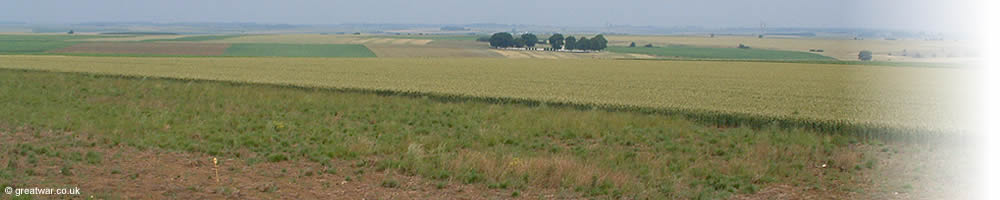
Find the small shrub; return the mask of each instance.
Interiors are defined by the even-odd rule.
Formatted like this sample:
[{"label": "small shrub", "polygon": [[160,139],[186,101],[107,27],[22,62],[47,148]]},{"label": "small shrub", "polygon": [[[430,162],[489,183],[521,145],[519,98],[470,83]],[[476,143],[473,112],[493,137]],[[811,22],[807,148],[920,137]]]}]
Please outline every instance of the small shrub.
[{"label": "small shrub", "polygon": [[395,188],[399,186],[399,182],[393,179],[385,179],[387,180],[383,180],[383,181],[381,184],[382,187],[391,188]]},{"label": "small shrub", "polygon": [[65,176],[72,176],[73,174],[69,165],[63,165],[60,169],[60,174],[61,174]]},{"label": "small shrub", "polygon": [[85,159],[88,164],[100,164],[102,159],[102,157],[100,153],[92,151],[85,153]]},{"label": "small shrub", "polygon": [[288,156],[285,155],[280,153],[275,153],[268,156],[267,159],[270,162],[278,162],[285,161],[289,159]]}]

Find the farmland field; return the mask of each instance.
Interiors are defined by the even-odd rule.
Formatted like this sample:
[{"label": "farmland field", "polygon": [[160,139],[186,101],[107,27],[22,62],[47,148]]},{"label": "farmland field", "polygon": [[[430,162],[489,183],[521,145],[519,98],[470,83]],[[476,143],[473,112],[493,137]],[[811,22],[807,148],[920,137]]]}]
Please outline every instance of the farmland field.
[{"label": "farmland field", "polygon": [[189,37],[185,35],[132,35],[130,36],[108,37],[91,38],[79,39],[73,39],[68,41],[92,42],[133,42],[139,41],[162,40],[166,40],[179,38],[184,37]]},{"label": "farmland field", "polygon": [[238,37],[226,38],[219,40],[206,40],[206,42],[241,43],[267,43],[290,44],[386,44],[409,45],[422,45],[427,44],[433,40],[429,37],[426,39],[406,38],[400,37],[384,36],[348,35],[331,35],[309,34],[274,34],[272,35],[249,35]]},{"label": "farmland field", "polygon": [[220,40],[230,38],[240,37],[243,35],[200,35],[198,36],[185,36],[169,38],[158,38],[143,40],[141,40],[147,42],[166,41],[190,42],[199,41],[203,41]]},{"label": "farmland field", "polygon": [[[967,42],[950,41],[898,40],[883,40],[876,38],[861,40],[821,38],[768,38],[760,39],[748,36],[719,36],[712,38],[705,36],[632,36],[608,35],[609,46],[626,46],[633,42],[640,46],[647,44],[654,44],[654,46],[683,45],[699,47],[728,48],[735,48],[739,44],[744,44],[756,49],[780,50],[806,52],[810,49],[823,49],[822,55],[842,60],[857,60],[857,55],[860,50],[872,50],[876,61],[951,62],[964,62],[969,57],[975,54],[972,50],[972,44]],[[915,53],[921,53],[925,58],[914,58]],[[903,56],[905,49],[909,56]]]},{"label": "farmland field", "polygon": [[223,55],[231,45],[227,44],[188,43],[148,43],[126,42],[89,42],[85,43],[79,43],[63,48],[51,50],[47,52],[56,53],[96,54],[127,54],[134,55],[139,54],[162,55],[188,55],[211,56],[216,56]]},{"label": "farmland field", "polygon": [[823,127],[839,127],[846,124],[909,129],[943,131],[961,131],[963,111],[958,100],[969,96],[965,91],[954,90],[969,74],[963,69],[892,67],[784,63],[744,62],[591,60],[574,59],[554,60],[522,59],[322,59],[264,58],[149,58],[4,56],[0,68],[9,68],[216,80],[280,84],[316,87],[398,91],[491,98],[535,100],[543,102],[591,105],[602,107],[627,107],[650,108],[682,113],[720,113],[727,116],[706,115],[709,121],[732,119],[732,123],[757,123],[804,120],[808,123],[821,122]]},{"label": "farmland field", "polygon": [[285,57],[375,57],[375,54],[371,52],[368,48],[362,45],[338,44],[234,44],[225,50],[225,56],[262,56]]},{"label": "farmland field", "polygon": [[708,45],[676,46],[671,36],[610,36],[655,40],[658,48],[611,46],[608,51],[581,53],[492,49],[472,36],[302,35],[236,35],[79,37],[62,35],[8,36],[0,60],[0,153],[0,185],[79,185],[96,198],[110,199],[159,198],[202,199],[240,198],[353,199],[727,199],[953,199],[970,187],[962,172],[976,171],[974,147],[969,145],[970,121],[964,99],[975,98],[964,83],[973,82],[973,70],[951,63],[836,60],[820,54],[777,48],[740,49]]},{"label": "farmland field", "polygon": [[709,48],[672,45],[672,46],[648,48],[646,47],[621,47],[617,46],[609,47],[608,51],[616,52],[653,55],[663,57],[685,58],[708,59],[736,59],[759,60],[835,60],[835,59],[817,54],[805,52],[752,49],[726,48]]},{"label": "farmland field", "polygon": [[[922,174],[914,170],[933,169],[950,150],[928,151],[907,143],[887,143],[841,134],[825,134],[795,129],[716,128],[673,116],[475,102],[442,102],[431,99],[267,85],[76,74],[0,69],[0,113],[0,132],[5,168],[0,168],[0,184],[59,185],[78,185],[90,195],[108,199],[173,197],[182,198],[236,198],[242,195],[273,198],[400,198],[394,192],[410,198],[447,198],[456,195],[477,198],[654,198],[715,199],[731,197],[756,199],[754,193],[780,192],[800,198],[938,198],[942,190],[966,185],[924,183],[912,180],[949,178],[947,174]],[[209,158],[221,158],[215,175]],[[905,164],[924,161],[920,168]],[[344,194],[335,191],[366,188]],[[795,185],[812,189],[786,189]],[[871,174],[893,175],[889,179]],[[222,177],[221,182],[205,177]],[[255,179],[282,181],[267,183]],[[184,69],[184,62],[173,65]]]},{"label": "farmland field", "polygon": [[46,51],[66,47],[77,43],[69,40],[95,38],[116,38],[114,37],[88,36],[80,35],[50,35],[32,34],[28,35],[24,34],[18,35],[0,34],[0,54],[40,54]]},{"label": "farmland field", "polygon": [[390,58],[430,57],[457,57],[461,58],[478,57],[501,57],[501,55],[488,49],[482,48],[465,48],[443,47],[432,45],[387,45],[370,44],[365,45],[379,57]]}]

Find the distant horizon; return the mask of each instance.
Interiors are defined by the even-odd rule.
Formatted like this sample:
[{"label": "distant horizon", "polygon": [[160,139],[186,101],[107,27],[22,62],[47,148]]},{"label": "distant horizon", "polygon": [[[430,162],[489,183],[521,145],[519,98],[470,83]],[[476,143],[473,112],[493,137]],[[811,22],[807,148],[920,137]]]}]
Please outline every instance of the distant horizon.
[{"label": "distant horizon", "polygon": [[[177,25],[188,24],[243,24],[266,25],[314,26],[318,27],[329,26],[356,25],[393,25],[416,26],[457,26],[480,25],[521,26],[530,26],[560,28],[605,28],[609,26],[585,25],[563,25],[541,24],[517,24],[490,22],[474,23],[388,23],[366,22],[338,23],[330,23],[326,24],[316,23],[274,23],[247,21],[184,21],[168,22],[146,21],[95,21],[73,22],[43,22],[39,23],[20,21],[0,21],[0,25],[81,25],[104,24],[118,24],[122,25],[129,24]],[[965,32],[945,32],[921,30],[915,30],[884,28],[850,27],[819,27],[797,26],[773,26],[766,29],[791,29],[814,30],[852,30],[901,32],[920,33],[947,33],[952,34]],[[621,24],[609,24],[613,27],[659,28],[668,29],[695,29],[718,30],[749,29],[756,29],[759,27],[747,26],[728,26],[718,27],[699,25],[677,25],[669,26],[647,25]]]},{"label": "distant horizon", "polygon": [[186,23],[196,22],[219,23],[247,23],[304,25],[367,24],[479,24],[490,23],[515,25],[519,24],[564,27],[603,27],[608,24],[626,24],[639,27],[679,27],[694,26],[708,28],[740,27],[753,28],[764,22],[769,27],[838,28],[943,32],[970,32],[975,20],[969,17],[975,16],[973,0],[944,1],[926,0],[909,1],[901,0],[873,1],[852,0],[838,1],[810,0],[768,0],[751,2],[730,0],[676,1],[634,0],[610,3],[598,1],[528,1],[524,0],[484,1],[433,0],[414,2],[403,0],[387,0],[374,2],[299,0],[276,2],[257,0],[234,1],[230,0],[203,1],[187,0],[160,1],[95,0],[87,2],[55,0],[17,1],[1,0],[0,21],[16,21],[31,24],[72,24],[88,22],[131,22]]}]

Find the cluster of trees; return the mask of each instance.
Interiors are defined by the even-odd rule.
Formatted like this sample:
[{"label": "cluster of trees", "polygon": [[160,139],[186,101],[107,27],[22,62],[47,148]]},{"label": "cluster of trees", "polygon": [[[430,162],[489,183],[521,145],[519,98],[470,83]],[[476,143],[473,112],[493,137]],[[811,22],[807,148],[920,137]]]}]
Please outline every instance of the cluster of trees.
[{"label": "cluster of trees", "polygon": [[531,33],[521,35],[516,38],[509,33],[505,32],[496,33],[491,36],[488,41],[492,47],[500,47],[504,48],[509,47],[533,47],[539,42],[538,37]]},{"label": "cluster of trees", "polygon": [[858,55],[858,59],[862,61],[871,61],[872,59],[872,52],[868,50],[861,50]]},{"label": "cluster of trees", "polygon": [[598,35],[590,39],[582,36],[579,40],[572,36],[565,37],[561,34],[553,34],[549,39],[549,44],[551,44],[553,49],[561,49],[564,47],[569,50],[601,50],[607,47],[607,41],[603,35]]},{"label": "cluster of trees", "polygon": [[[601,50],[607,47],[607,41],[602,34],[589,39],[585,37],[578,39],[572,36],[565,37],[560,34],[555,34],[548,38],[548,43],[551,44],[553,49],[561,49],[564,47],[570,50]],[[540,42],[536,35],[528,33],[515,38],[512,34],[505,32],[500,32],[492,35],[488,40],[491,46],[503,48],[510,47],[533,47]]]}]

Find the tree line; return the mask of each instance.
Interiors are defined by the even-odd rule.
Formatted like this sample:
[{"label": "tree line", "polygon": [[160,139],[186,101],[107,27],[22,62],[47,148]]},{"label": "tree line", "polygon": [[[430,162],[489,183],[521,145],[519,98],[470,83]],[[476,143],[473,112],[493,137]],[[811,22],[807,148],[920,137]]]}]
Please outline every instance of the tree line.
[{"label": "tree line", "polygon": [[549,38],[549,42],[554,49],[561,49],[564,47],[568,50],[604,50],[607,46],[607,41],[602,34],[597,35],[590,39],[583,37],[577,39],[573,36],[564,37],[563,35],[558,33],[553,35]]},{"label": "tree line", "polygon": [[533,34],[523,34],[519,37],[515,38],[512,34],[505,32],[500,32],[492,35],[488,41],[492,47],[500,47],[504,48],[509,47],[534,47],[538,42],[538,38]]},{"label": "tree line", "polygon": [[[591,38],[582,37],[578,39],[573,36],[564,37],[563,35],[557,33],[548,38],[548,42],[552,47],[554,49],[561,49],[564,47],[568,50],[604,50],[607,46],[607,41],[603,35],[598,35]],[[492,35],[488,40],[491,46],[500,48],[515,47],[534,47],[539,41],[538,37],[532,33],[523,34],[515,38],[512,34],[505,32],[500,32]]]}]

